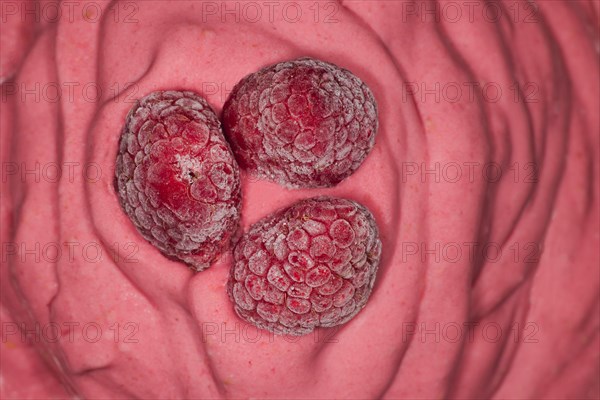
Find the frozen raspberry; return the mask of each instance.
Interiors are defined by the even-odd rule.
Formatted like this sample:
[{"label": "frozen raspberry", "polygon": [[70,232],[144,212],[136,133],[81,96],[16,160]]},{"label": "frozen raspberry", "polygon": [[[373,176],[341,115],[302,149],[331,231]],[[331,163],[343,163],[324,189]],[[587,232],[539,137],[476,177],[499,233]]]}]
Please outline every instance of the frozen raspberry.
[{"label": "frozen raspberry", "polygon": [[169,258],[185,262],[197,271],[207,268],[227,246],[239,223],[241,199],[238,165],[221,131],[218,118],[204,99],[195,93],[187,91],[160,91],[151,93],[137,102],[129,112],[121,135],[116,164],[116,175],[115,184],[121,205],[142,236]]},{"label": "frozen raspberry", "polygon": [[380,258],[381,246],[376,223],[371,213],[363,206],[351,200],[327,197],[318,197],[303,200],[256,223],[237,243],[234,250],[234,262],[227,285],[227,290],[236,312],[240,317],[258,327],[280,334],[302,335],[310,332],[316,327],[330,327],[343,324],[355,316],[365,305],[373,287]]},{"label": "frozen raspberry", "polygon": [[270,180],[289,188],[331,187],[350,175],[359,167],[374,145],[378,124],[376,102],[369,88],[357,77],[349,71],[332,64],[309,58],[301,58],[296,60],[272,65],[242,79],[234,88],[223,109],[223,122],[225,133],[229,140],[240,166],[247,169],[258,177]]}]

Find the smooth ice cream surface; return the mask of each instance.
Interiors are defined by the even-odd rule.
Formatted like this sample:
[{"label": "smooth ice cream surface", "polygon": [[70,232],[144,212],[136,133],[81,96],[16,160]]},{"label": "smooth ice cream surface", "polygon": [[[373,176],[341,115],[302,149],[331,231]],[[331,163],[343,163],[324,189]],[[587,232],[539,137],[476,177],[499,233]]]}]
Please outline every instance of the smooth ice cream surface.
[{"label": "smooth ice cream surface", "polygon": [[[39,24],[22,13],[3,10],[9,22],[2,26],[2,262],[1,275],[2,325],[0,398],[79,396],[83,398],[550,398],[598,398],[599,372],[599,153],[598,3],[588,2],[539,2],[535,4],[506,0],[490,10],[483,2],[462,7],[462,16],[443,4],[384,1],[256,4],[263,14],[259,17],[246,3],[144,1],[94,3],[93,9],[80,2],[55,22],[42,15]],[[267,65],[304,56],[316,57],[351,70],[371,88],[379,106],[379,131],[374,149],[357,172],[332,189],[292,190],[246,176],[243,182],[242,229],[295,200],[315,195],[341,196],[361,202],[373,212],[380,229],[383,252],[376,284],[366,307],[348,324],[295,339],[271,335],[247,325],[236,316],[224,290],[232,257],[227,253],[208,270],[195,275],[182,264],[166,259],[139,235],[118,204],[113,182],[116,153],[123,122],[134,100],[156,90],[173,89],[198,91],[219,114],[229,91],[243,77]],[[24,339],[14,328],[30,331]]]}]

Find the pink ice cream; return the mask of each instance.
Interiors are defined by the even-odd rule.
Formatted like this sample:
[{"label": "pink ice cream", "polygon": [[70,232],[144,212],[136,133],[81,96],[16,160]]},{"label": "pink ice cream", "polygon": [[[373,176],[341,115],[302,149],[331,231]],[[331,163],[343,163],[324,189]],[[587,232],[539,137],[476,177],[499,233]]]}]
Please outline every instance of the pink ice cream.
[{"label": "pink ice cream", "polygon": [[[385,1],[219,3],[148,1],[61,4],[62,17],[57,20],[46,2],[2,2],[2,114],[2,258],[1,277],[2,325],[0,397],[4,399],[67,397],[78,398],[497,398],[599,398],[599,191],[599,10],[597,2],[523,2],[506,0],[487,7],[483,2],[422,3]],[[120,207],[112,184],[120,130],[133,100],[158,89],[185,89],[202,93],[218,114],[235,82],[264,66],[302,56],[319,58],[350,70],[371,87],[379,106],[379,131],[374,150],[354,174],[332,189],[292,190],[244,176],[242,229],[295,200],[316,195],[347,197],[368,206],[379,224],[383,250],[377,281],[366,308],[340,329],[322,329],[298,339],[272,335],[247,325],[236,316],[224,289],[232,257],[227,253],[209,269],[196,275],[180,263],[168,260],[141,237]],[[24,6],[40,15],[39,22],[23,13]]]}]

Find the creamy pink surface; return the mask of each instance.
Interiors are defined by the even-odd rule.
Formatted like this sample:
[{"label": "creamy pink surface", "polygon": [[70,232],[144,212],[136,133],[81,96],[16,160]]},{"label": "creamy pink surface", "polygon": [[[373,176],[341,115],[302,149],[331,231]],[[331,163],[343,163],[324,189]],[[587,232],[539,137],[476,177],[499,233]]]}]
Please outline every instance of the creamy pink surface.
[{"label": "creamy pink surface", "polygon": [[[409,14],[400,1],[343,2],[332,23],[314,20],[312,2],[301,2],[305,17],[293,24],[276,11],[272,24],[264,6],[262,19],[254,23],[204,15],[201,2],[137,2],[136,23],[126,23],[109,12],[120,4],[100,2],[106,17],[92,24],[75,12],[75,21],[33,24],[14,20],[2,27],[2,244],[1,293],[3,330],[11,321],[29,326],[96,322],[104,331],[98,343],[90,343],[77,328],[71,341],[66,330],[57,343],[38,342],[37,354],[15,334],[1,344],[0,397],[8,399],[77,396],[85,398],[486,398],[599,398],[599,153],[598,2],[538,2],[537,22],[527,23],[504,17],[496,25],[483,19],[481,10],[454,23],[443,17],[438,24]],[[132,100],[157,89],[183,89],[201,92],[218,113],[235,82],[265,65],[301,56],[317,57],[349,69],[368,84],[379,103],[380,130],[375,148],[358,171],[333,189],[291,191],[246,177],[243,183],[243,229],[279,207],[308,196],[326,194],[356,199],[371,209],[379,224],[383,246],[382,261],[374,291],[365,309],[338,331],[323,330],[295,341],[261,332],[260,338],[235,315],[224,288],[231,261],[229,254],[203,273],[194,274],[182,264],[168,260],[142,239],[120,207],[112,184],[119,133]],[[496,82],[504,92],[498,102],[485,101],[480,94],[455,102],[405,94],[407,81],[433,88],[436,83]],[[448,180],[406,174],[406,163],[449,164],[498,162],[504,172],[500,181],[492,184],[477,168],[474,179]],[[454,262],[422,254],[407,256],[406,243],[440,244],[497,243],[504,253],[498,262],[464,255]],[[72,180],[66,170],[59,182],[5,173],[4,166],[13,163],[33,169],[36,163],[78,163]],[[403,336],[408,326],[427,324],[427,329],[477,322],[472,341],[467,334],[454,341],[454,334]],[[33,249],[53,242],[63,245],[63,255],[53,262],[7,251],[6,243]],[[9,93],[15,88],[38,84],[56,83],[64,89],[60,102]],[[513,82],[537,84],[537,102],[514,101]],[[114,339],[111,325],[137,323],[136,344]],[[108,257],[114,242],[122,249],[128,242],[137,244],[136,263]],[[83,258],[82,245],[95,242],[104,247],[102,263]],[[83,97],[81,87],[91,81],[103,88],[103,97],[95,102]],[[101,166],[101,180],[86,181],[81,167],[90,163]],[[504,328],[497,343],[485,338],[480,330],[493,323]],[[524,164],[534,163],[540,176],[537,183],[526,182]],[[527,243],[540,245],[539,262],[527,262]],[[524,9],[524,2],[500,2],[506,16],[511,5]],[[65,242],[79,242],[71,259]],[[70,100],[66,84],[80,83]],[[519,162],[521,174],[518,180],[509,167]],[[522,253],[516,257],[508,248],[516,243]],[[523,340],[535,327],[535,342]],[[522,337],[514,341],[514,325]]]}]

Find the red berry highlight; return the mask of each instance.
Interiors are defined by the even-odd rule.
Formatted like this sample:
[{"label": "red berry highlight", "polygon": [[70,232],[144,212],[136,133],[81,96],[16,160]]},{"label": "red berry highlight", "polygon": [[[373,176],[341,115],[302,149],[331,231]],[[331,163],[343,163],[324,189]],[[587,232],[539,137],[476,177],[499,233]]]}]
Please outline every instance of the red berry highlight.
[{"label": "red berry highlight", "polygon": [[227,285],[227,290],[236,312],[242,319],[258,327],[280,334],[301,335],[309,333],[317,327],[330,327],[346,323],[365,306],[374,284],[381,253],[381,244],[375,220],[367,208],[351,200],[328,197],[316,197],[300,201],[257,222],[237,243],[234,250],[234,262]]},{"label": "red berry highlight", "polygon": [[184,262],[197,271],[207,268],[228,246],[229,242],[239,223],[241,200],[239,170],[231,150],[222,133],[219,120],[206,101],[200,95],[187,91],[158,91],[150,94],[138,101],[129,112],[121,135],[116,164],[116,175],[115,184],[120,204],[141,235],[169,258]]},{"label": "red berry highlight", "polygon": [[267,179],[289,188],[332,187],[350,175],[359,167],[374,145],[378,124],[376,102],[370,90],[361,80],[349,71],[332,64],[310,58],[301,58],[293,61],[279,63],[265,68],[242,79],[234,88],[223,109],[223,122],[225,133],[241,166],[260,178]]}]

